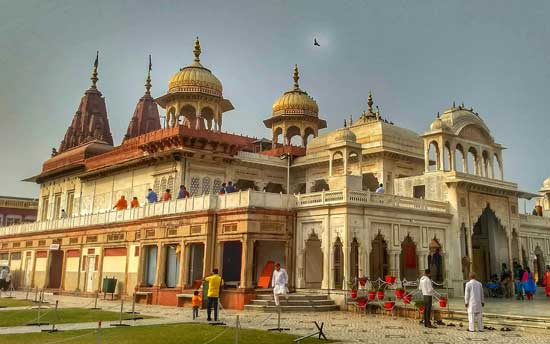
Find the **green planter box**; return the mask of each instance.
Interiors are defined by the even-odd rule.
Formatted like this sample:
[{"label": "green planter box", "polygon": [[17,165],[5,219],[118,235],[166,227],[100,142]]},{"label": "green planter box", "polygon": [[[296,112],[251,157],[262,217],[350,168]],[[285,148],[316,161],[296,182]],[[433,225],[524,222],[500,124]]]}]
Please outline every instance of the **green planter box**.
[{"label": "green planter box", "polygon": [[114,294],[116,289],[117,279],[113,277],[114,278],[104,278],[103,281],[102,289],[103,293],[109,293]]}]

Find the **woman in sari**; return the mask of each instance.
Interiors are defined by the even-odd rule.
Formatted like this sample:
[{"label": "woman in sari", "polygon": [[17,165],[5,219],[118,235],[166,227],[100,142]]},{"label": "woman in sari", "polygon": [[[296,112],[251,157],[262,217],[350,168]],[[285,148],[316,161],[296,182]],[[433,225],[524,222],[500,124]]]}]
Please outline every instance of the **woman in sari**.
[{"label": "woman in sari", "polygon": [[546,267],[546,271],[544,274],[543,280],[543,284],[545,287],[545,291],[546,297],[550,297],[550,266],[548,266]]},{"label": "woman in sari", "polygon": [[536,292],[536,285],[529,267],[526,267],[526,268],[521,280],[523,288],[528,300],[532,300],[533,296]]}]

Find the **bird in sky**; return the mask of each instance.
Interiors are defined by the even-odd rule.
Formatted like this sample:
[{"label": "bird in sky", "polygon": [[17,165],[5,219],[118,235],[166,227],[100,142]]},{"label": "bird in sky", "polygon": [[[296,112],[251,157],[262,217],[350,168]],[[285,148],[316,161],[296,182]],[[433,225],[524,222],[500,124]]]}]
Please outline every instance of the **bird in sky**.
[{"label": "bird in sky", "polygon": [[313,42],[314,46],[320,46],[320,45],[317,40],[318,39],[314,38],[314,44]]}]

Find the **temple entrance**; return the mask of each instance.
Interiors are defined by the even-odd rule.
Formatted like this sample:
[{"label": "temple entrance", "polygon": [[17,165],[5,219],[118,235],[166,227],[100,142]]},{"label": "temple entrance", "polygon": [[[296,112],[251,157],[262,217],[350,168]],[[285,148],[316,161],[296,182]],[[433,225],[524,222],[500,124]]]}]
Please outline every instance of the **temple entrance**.
[{"label": "temple entrance", "polygon": [[370,255],[370,279],[373,281],[379,278],[383,279],[388,273],[388,263],[387,244],[382,235],[379,233],[372,242],[372,247]]},{"label": "temple entrance", "polygon": [[166,249],[166,255],[165,278],[165,283],[167,288],[172,288],[176,287],[178,282],[179,276],[179,268],[180,264],[179,259],[179,252],[176,245],[169,245]]},{"label": "temple entrance", "polygon": [[401,245],[400,264],[400,276],[401,280],[414,281],[417,279],[418,271],[417,264],[416,245],[412,239],[409,235],[407,235]]},{"label": "temple entrance", "polygon": [[535,256],[533,274],[534,279],[537,284],[538,285],[542,285],[544,273],[545,273],[545,269],[544,258],[543,253],[539,246],[537,246],[534,252]]},{"label": "temple entrance", "polygon": [[188,269],[189,273],[187,283],[190,286],[194,288],[201,285],[201,281],[203,277],[204,248],[204,244],[200,243],[189,244]]},{"label": "temple entrance", "polygon": [[242,247],[242,243],[239,241],[228,241],[223,243],[223,255],[222,272],[222,276],[227,286],[233,286],[237,287],[240,281],[241,267]]},{"label": "temple entrance", "polygon": [[59,250],[51,250],[50,253],[50,258],[49,279],[48,288],[55,289],[59,289],[61,285],[61,280],[63,264],[63,255],[64,257],[63,251]]},{"label": "temple entrance", "polygon": [[321,242],[318,237],[316,233],[311,233],[310,238],[306,241],[304,258],[305,262],[304,266],[305,284],[305,288],[321,288],[321,285],[323,277],[323,253],[321,249]]},{"label": "temple entrance", "polygon": [[508,238],[505,231],[499,220],[491,208],[487,206],[474,226],[472,241],[473,271],[476,272],[480,280],[484,282],[488,281],[493,274],[500,275],[502,263],[509,265]]}]

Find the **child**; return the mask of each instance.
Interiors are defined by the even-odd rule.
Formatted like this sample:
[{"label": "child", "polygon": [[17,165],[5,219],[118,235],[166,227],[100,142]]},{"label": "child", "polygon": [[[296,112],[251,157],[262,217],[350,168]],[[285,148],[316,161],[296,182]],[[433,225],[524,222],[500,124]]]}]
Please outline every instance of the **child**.
[{"label": "child", "polygon": [[199,292],[200,291],[196,290],[191,300],[193,311],[193,320],[195,320],[199,315],[199,309],[201,305],[202,301],[201,297],[199,296]]}]

